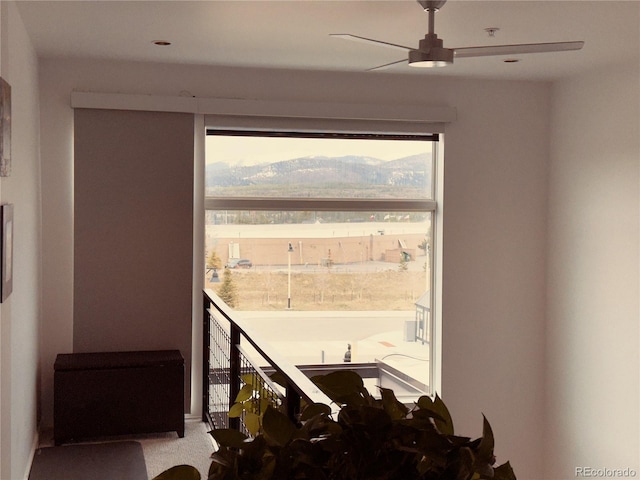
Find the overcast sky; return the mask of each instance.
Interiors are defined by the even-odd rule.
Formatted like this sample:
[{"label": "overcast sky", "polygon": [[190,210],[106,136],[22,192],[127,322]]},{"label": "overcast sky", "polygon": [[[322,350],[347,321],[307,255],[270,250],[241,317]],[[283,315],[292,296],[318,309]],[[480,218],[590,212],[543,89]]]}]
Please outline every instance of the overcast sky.
[{"label": "overcast sky", "polygon": [[219,136],[208,135],[206,139],[206,163],[222,162],[246,165],[271,162],[309,156],[330,156],[357,155],[373,157],[385,160],[391,160],[420,153],[430,152],[431,143],[424,141],[366,140],[340,139],[320,139],[269,137]]}]

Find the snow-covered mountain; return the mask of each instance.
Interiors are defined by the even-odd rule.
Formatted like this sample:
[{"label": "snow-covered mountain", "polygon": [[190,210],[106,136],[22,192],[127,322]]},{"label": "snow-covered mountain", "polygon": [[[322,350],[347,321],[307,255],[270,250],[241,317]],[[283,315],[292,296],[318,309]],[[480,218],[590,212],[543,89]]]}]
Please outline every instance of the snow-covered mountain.
[{"label": "snow-covered mountain", "polygon": [[297,158],[271,163],[248,166],[231,166],[223,161],[207,165],[206,187],[224,187],[260,185],[298,184],[311,183],[318,185],[324,183],[331,184],[405,186],[423,188],[430,183],[430,156],[425,153],[387,161],[371,157],[357,156],[339,156],[335,157],[313,156]]}]

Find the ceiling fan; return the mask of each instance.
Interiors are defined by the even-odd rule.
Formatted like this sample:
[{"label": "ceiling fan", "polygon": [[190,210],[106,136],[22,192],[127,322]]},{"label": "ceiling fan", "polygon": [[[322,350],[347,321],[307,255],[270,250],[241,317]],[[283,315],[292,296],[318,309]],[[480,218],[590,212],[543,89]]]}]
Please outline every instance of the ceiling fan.
[{"label": "ceiling fan", "polygon": [[[579,50],[584,46],[584,41],[578,41],[543,43],[484,46],[453,48],[443,48],[443,40],[439,38],[435,32],[435,13],[445,4],[447,0],[416,0],[428,14],[429,20],[429,29],[424,39],[420,40],[418,49],[350,34],[329,34],[333,37],[374,44],[393,48],[408,51],[408,59],[403,59],[368,69],[368,71],[385,69],[397,64],[406,62],[413,67],[441,67],[453,64],[455,58],[509,55]],[[493,29],[487,29],[491,35]]]}]

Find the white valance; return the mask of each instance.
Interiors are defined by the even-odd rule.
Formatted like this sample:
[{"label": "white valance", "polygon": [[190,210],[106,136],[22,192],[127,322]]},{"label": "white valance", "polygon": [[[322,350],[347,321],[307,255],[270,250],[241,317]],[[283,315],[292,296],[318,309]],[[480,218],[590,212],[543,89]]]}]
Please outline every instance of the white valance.
[{"label": "white valance", "polygon": [[254,130],[264,129],[275,130],[360,132],[409,134],[432,133],[443,133],[445,124],[455,121],[456,111],[455,107],[414,104],[379,104],[367,103],[282,101],[251,99],[203,98],[188,96],[166,96],[80,92],[71,92],[71,108],[83,108],[175,112],[200,114],[205,116],[205,126],[209,128],[249,129]]}]

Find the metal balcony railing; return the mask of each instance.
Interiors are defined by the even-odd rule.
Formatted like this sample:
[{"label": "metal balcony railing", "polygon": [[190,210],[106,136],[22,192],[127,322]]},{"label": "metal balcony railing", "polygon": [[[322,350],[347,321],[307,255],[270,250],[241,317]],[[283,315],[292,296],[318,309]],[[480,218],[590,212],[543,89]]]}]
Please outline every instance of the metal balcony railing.
[{"label": "metal balcony railing", "polygon": [[[269,404],[287,414],[292,421],[297,422],[302,402],[332,405],[331,400],[308,378],[339,370],[348,369],[356,372],[364,379],[376,379],[376,385],[399,389],[398,398],[410,404],[421,395],[430,394],[429,387],[382,360],[368,363],[346,363],[336,364],[294,365],[252,329],[250,323],[243,318],[242,313],[229,308],[212,290],[203,290],[203,421],[208,421],[214,429],[229,428],[239,430],[251,436],[251,429],[247,425]],[[240,416],[228,414],[242,388],[245,387],[244,405]]]},{"label": "metal balcony railing", "polygon": [[[331,404],[331,400],[298,368],[279,354],[268,342],[261,340],[239,312],[232,311],[212,290],[208,289],[203,291],[203,327],[204,331],[203,360],[203,421],[207,421],[215,428],[233,428],[248,434],[250,430],[246,424],[248,420],[246,411],[239,417],[229,417],[229,411],[243,386],[251,385],[256,393],[248,400],[256,403],[255,410],[260,411],[261,403],[267,402],[285,413],[295,422],[300,411],[301,402]],[[273,381],[272,376],[276,372],[280,385]]]}]

